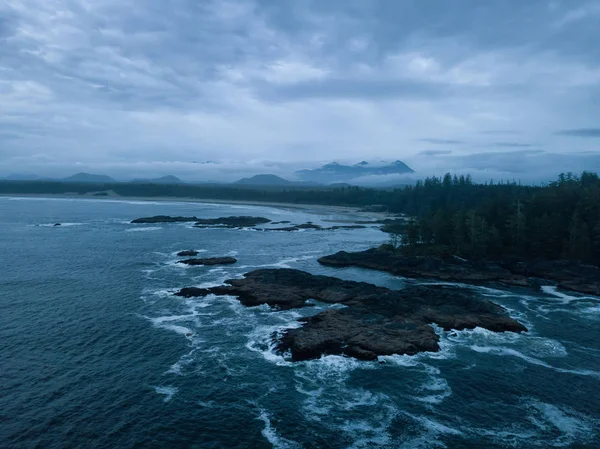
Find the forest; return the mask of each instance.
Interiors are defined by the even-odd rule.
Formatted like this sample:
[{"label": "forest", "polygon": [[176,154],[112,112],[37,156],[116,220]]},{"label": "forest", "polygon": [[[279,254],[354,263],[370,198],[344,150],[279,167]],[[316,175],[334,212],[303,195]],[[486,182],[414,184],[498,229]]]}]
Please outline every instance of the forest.
[{"label": "forest", "polygon": [[473,184],[469,177],[459,179],[448,174],[441,178],[429,178],[413,187],[408,187],[399,192],[394,208],[412,217],[397,231],[401,239],[392,239],[403,243],[402,250],[412,253],[424,253],[451,254],[471,258],[491,258],[505,256],[519,256],[527,258],[566,259],[596,264],[600,261],[600,180],[596,173],[584,172],[579,176],[572,174],[561,174],[557,180],[543,187],[522,186],[514,183],[489,184]]},{"label": "forest", "polygon": [[403,252],[450,254],[472,258],[490,258],[511,255],[535,258],[577,260],[596,264],[600,263],[600,179],[596,173],[584,172],[580,175],[562,173],[556,181],[543,186],[529,186],[516,183],[474,183],[469,176],[455,176],[431,177],[412,185],[391,189],[376,189],[351,186],[331,187],[243,187],[220,184],[183,184],[171,185],[124,183],[99,184],[46,181],[0,181],[0,194],[87,194],[104,195],[109,191],[124,197],[163,197],[274,202],[364,207],[374,205],[384,205],[391,213],[402,213],[411,218],[392,229],[394,242],[401,242]]}]

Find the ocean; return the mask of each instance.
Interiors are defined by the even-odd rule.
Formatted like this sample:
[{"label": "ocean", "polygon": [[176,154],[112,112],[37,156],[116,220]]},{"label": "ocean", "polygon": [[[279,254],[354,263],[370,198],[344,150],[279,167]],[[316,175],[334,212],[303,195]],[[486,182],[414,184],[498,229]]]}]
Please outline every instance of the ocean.
[{"label": "ocean", "polygon": [[[360,218],[352,212],[201,203],[134,201],[100,199],[17,198],[1,197],[0,206],[0,442],[2,448],[535,448],[600,448],[600,298],[561,292],[548,285],[540,292],[496,286],[471,287],[502,306],[531,330],[523,334],[499,334],[480,329],[459,332],[436,329],[441,338],[441,352],[382,357],[376,363],[335,356],[295,364],[273,351],[272,334],[300,324],[296,320],[335,306],[322,304],[297,310],[275,311],[266,306],[246,308],[234,298],[213,296],[185,300],[172,294],[185,286],[212,286],[260,267],[287,267],[395,288],[432,281],[412,280],[357,268],[338,269],[319,266],[318,257],[342,250],[362,250],[385,242],[388,236],[376,228],[329,231],[259,232],[248,229],[197,229],[191,223],[130,225],[131,219],[162,214],[211,218],[234,215],[251,215],[295,223],[342,224]],[[230,266],[188,267],[177,263],[178,250],[197,249],[203,257],[235,256],[239,263]]]}]

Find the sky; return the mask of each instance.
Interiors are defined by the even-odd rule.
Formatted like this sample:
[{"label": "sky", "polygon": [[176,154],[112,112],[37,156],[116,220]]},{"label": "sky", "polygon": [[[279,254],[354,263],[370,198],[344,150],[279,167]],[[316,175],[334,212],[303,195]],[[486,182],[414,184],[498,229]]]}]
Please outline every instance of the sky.
[{"label": "sky", "polygon": [[421,176],[448,172],[471,173],[475,179],[517,179],[525,182],[551,179],[561,171],[600,170],[600,0],[590,0],[162,0],[3,0],[0,4],[0,175],[34,173],[46,176],[64,176],[83,171],[106,174],[122,179],[173,174],[188,180],[231,180],[257,173],[272,173],[290,177],[295,169],[316,167],[327,162],[355,163],[364,160],[403,160]]}]

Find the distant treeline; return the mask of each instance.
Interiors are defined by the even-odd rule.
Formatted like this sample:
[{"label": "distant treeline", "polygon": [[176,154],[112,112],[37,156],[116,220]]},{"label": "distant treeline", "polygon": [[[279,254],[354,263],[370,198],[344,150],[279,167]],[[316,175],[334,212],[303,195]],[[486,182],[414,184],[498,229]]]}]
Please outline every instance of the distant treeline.
[{"label": "distant treeline", "polygon": [[408,251],[428,251],[448,253],[478,258],[511,255],[552,259],[566,258],[599,264],[600,260],[600,181],[597,174],[585,172],[579,176],[571,174],[560,175],[557,181],[545,186],[525,186],[514,183],[473,183],[470,177],[446,175],[442,178],[432,177],[403,188],[382,190],[349,186],[336,188],[294,187],[270,187],[266,188],[219,185],[176,184],[172,185],[121,183],[102,184],[29,181],[0,181],[0,194],[86,194],[111,191],[125,197],[169,197],[247,201],[259,201],[363,207],[373,205],[384,205],[392,212],[403,213],[415,218],[397,229]]}]

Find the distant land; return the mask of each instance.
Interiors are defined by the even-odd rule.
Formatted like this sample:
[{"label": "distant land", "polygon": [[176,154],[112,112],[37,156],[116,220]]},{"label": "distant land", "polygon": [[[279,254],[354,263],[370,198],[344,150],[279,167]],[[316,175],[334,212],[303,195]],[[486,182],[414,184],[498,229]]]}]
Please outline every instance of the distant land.
[{"label": "distant land", "polygon": [[63,179],[60,181],[67,182],[79,182],[100,183],[113,183],[117,181],[109,176],[105,175],[92,174],[86,173],[79,173]]},{"label": "distant land", "polygon": [[266,187],[270,186],[277,187],[283,187],[287,186],[292,187],[318,187],[323,185],[318,183],[305,181],[294,181],[288,180],[273,174],[260,174],[247,178],[243,178],[233,183],[237,185],[254,186],[262,186]]},{"label": "distant land", "polygon": [[235,184],[246,185],[252,185],[269,186],[267,185],[280,186],[291,185],[292,182],[276,175],[270,174],[259,174],[248,178],[243,178],[233,183]]},{"label": "distant land", "polygon": [[130,182],[137,183],[141,183],[162,184],[181,184],[185,182],[177,177],[173,175],[168,175],[163,177],[148,179],[134,179]]},{"label": "distant land", "polygon": [[302,180],[326,184],[331,184],[337,182],[353,183],[354,179],[360,182],[360,178],[366,177],[379,176],[400,175],[414,173],[413,169],[401,161],[397,160],[389,163],[381,162],[377,163],[362,161],[353,165],[345,165],[333,162],[316,169],[306,169],[295,172],[295,175]]},{"label": "distant land", "polygon": [[[392,162],[378,161],[372,162],[362,161],[353,165],[346,165],[335,162],[328,163],[318,168],[298,170],[288,179],[269,173],[258,174],[232,182],[228,181],[183,180],[176,176],[171,174],[155,178],[115,179],[109,175],[81,172],[65,178],[54,178],[24,173],[14,173],[0,179],[8,181],[49,181],[75,183],[115,183],[119,182],[141,184],[159,184],[164,185],[187,184],[233,184],[239,186],[289,187],[307,187],[357,185],[377,187],[395,187],[413,183],[411,179],[401,177],[415,172],[402,161],[397,160]],[[196,175],[201,178],[201,172]]]}]

